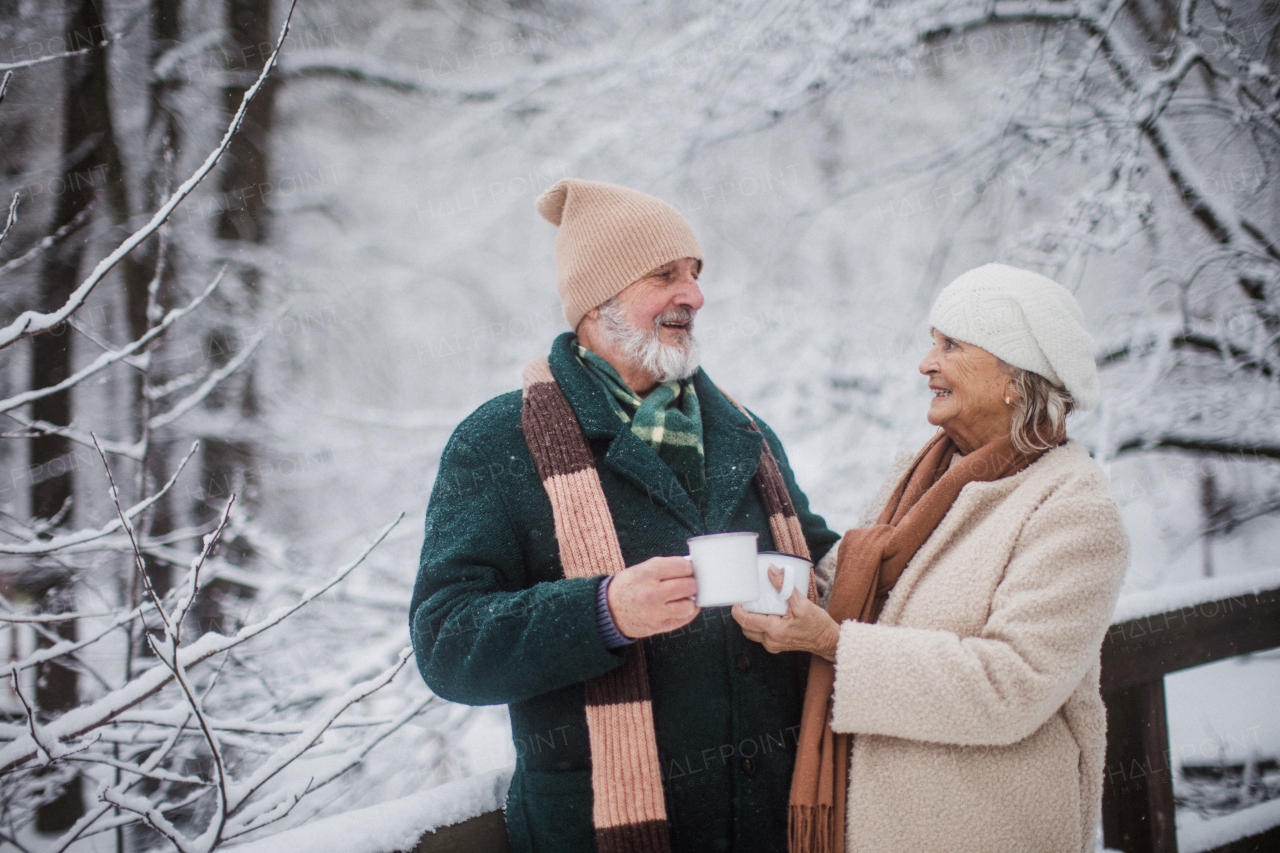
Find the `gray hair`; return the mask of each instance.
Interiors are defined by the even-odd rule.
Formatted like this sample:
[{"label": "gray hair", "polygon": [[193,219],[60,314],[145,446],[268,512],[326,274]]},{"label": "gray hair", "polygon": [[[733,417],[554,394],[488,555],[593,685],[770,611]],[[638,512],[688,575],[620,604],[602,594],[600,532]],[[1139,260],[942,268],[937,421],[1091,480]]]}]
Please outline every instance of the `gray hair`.
[{"label": "gray hair", "polygon": [[1047,450],[1059,443],[1065,435],[1065,418],[1075,409],[1075,402],[1071,394],[1064,388],[1056,386],[1046,378],[1034,372],[1011,366],[1001,361],[1001,366],[1010,377],[1010,387],[1016,396],[1011,403],[1013,410],[1011,437],[1014,448],[1025,455]]}]

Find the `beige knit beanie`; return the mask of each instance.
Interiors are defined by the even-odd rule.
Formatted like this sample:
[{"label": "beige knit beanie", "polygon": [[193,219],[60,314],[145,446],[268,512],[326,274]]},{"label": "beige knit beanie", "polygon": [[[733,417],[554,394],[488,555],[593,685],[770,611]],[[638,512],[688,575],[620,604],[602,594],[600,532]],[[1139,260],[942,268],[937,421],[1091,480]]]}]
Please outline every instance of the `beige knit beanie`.
[{"label": "beige knit beanie", "polygon": [[1071,393],[1077,410],[1088,410],[1097,405],[1100,392],[1092,339],[1084,327],[1084,314],[1073,295],[1055,281],[1036,273],[998,263],[990,263],[962,274],[941,291],[931,311],[929,325],[949,337],[984,348],[1008,364],[1037,374]]},{"label": "beige knit beanie", "polygon": [[671,205],[645,193],[613,184],[567,178],[555,184],[535,200],[537,212],[559,228],[555,248],[558,290],[569,326],[575,329],[583,316],[653,269],[683,257],[704,258],[689,222]]}]

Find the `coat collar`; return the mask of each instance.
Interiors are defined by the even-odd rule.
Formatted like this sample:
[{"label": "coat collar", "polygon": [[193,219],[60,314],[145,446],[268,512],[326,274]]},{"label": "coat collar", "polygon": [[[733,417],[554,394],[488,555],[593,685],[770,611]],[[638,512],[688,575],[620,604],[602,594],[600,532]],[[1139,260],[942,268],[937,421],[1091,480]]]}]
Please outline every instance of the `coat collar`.
[{"label": "coat collar", "polygon": [[588,440],[606,440],[610,445],[601,463],[645,492],[654,503],[661,506],[695,534],[725,530],[758,466],[763,440],[762,434],[749,429],[746,417],[726,398],[700,368],[693,380],[701,408],[707,483],[707,519],[703,520],[690,496],[682,488],[671,471],[646,442],[636,437],[609,407],[603,392],[575,357],[572,349],[573,333],[564,333],[555,340],[548,358],[551,371],[578,418]]},{"label": "coat collar", "polygon": [[[946,550],[961,527],[972,522],[975,516],[992,512],[1016,491],[1025,486],[1032,490],[1050,490],[1067,474],[1096,471],[1103,476],[1083,446],[1071,438],[1065,445],[1051,449],[1030,465],[1015,474],[992,481],[973,481],[965,484],[951,508],[905,568],[891,592],[878,620],[879,624],[896,625],[915,586]],[[1033,506],[1038,506],[1044,496],[1029,502]]]}]

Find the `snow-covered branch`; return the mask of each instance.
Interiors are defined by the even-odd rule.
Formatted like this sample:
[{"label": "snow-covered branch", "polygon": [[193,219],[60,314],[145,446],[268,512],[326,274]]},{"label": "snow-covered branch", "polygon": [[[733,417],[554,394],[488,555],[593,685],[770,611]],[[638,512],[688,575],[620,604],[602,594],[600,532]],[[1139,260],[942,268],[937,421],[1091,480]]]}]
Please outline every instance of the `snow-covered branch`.
[{"label": "snow-covered branch", "polygon": [[[280,747],[268,760],[264,762],[244,781],[235,783],[228,792],[228,813],[239,812],[251,797],[270,780],[314,745],[343,712],[388,684],[403,668],[412,655],[411,649],[405,649],[400,654],[396,662],[374,677],[353,686],[343,695],[330,702],[325,709],[315,716],[308,728],[295,738]],[[240,832],[249,831],[248,825],[254,821],[251,815],[240,828]]]},{"label": "snow-covered branch", "polygon": [[195,298],[185,306],[169,311],[162,320],[137,339],[124,347],[102,353],[91,363],[57,384],[21,393],[0,401],[0,413],[7,412],[36,400],[64,391],[78,384],[85,379],[98,373],[111,365],[124,360],[141,351],[162,335],[178,320],[195,310],[211,295],[221,282],[225,273],[225,265],[210,284]]},{"label": "snow-covered branch", "polygon": [[1256,223],[1250,221],[1214,192],[1162,112],[1162,105],[1168,102],[1192,66],[1206,63],[1204,54],[1182,32],[1175,44],[1179,53],[1167,69],[1158,73],[1149,72],[1144,65],[1146,54],[1128,41],[1114,21],[1124,3],[1113,0],[1107,3],[996,2],[962,12],[927,18],[920,24],[919,37],[921,41],[959,34],[990,25],[1023,23],[1074,24],[1096,42],[1097,50],[1138,106],[1128,118],[1152,144],[1160,162],[1190,213],[1200,222],[1215,241],[1240,247],[1254,246],[1272,260],[1280,261],[1280,250]]},{"label": "snow-covered branch", "polygon": [[50,234],[42,238],[24,253],[7,261],[0,265],[0,276],[12,272],[24,266],[80,228],[88,219],[95,207],[91,202],[83,208],[68,222]]},{"label": "snow-covered branch", "polygon": [[205,400],[208,396],[220,383],[233,374],[250,359],[267,334],[270,325],[257,331],[227,364],[210,373],[196,390],[164,412],[149,419],[148,426],[152,431],[172,423]]},{"label": "snow-covered branch", "polygon": [[62,307],[52,312],[25,311],[7,326],[0,330],[0,350],[24,339],[53,329],[83,305],[86,298],[117,264],[157,230],[213,169],[228,148],[253,99],[261,89],[274,66],[289,29],[293,11],[297,0],[293,1],[272,51],[252,86],[247,89],[219,144],[189,178],[181,184],[157,210],[148,223],[134,232],[98,263],[86,279],[75,289]]},{"label": "snow-covered branch", "polygon": [[[0,229],[0,245],[6,239],[17,218],[17,212],[20,195],[15,192],[9,206],[5,224],[2,231]],[[7,85],[9,74],[6,74],[4,85],[0,85],[0,98],[3,98],[3,90]]]},{"label": "snow-covered branch", "polygon": [[[222,653],[237,647],[275,627],[342,581],[364,561],[376,546],[382,542],[403,517],[403,513],[384,527],[356,559],[340,569],[325,583],[307,592],[294,603],[278,608],[262,619],[244,627],[231,636],[209,632],[178,650],[175,661],[187,670]],[[109,723],[120,713],[136,706],[158,692],[172,680],[172,673],[164,666],[156,665],[144,671],[126,685],[103,696],[92,703],[67,712],[44,726],[49,736],[63,742],[79,737]],[[0,773],[8,772],[36,756],[36,743],[28,736],[17,738],[0,750]]]},{"label": "snow-covered branch", "polygon": [[[99,528],[76,531],[45,539],[38,539],[34,537],[29,541],[22,543],[0,543],[0,554],[23,555],[35,556],[55,553],[71,546],[86,543],[109,535],[122,528],[123,522],[118,518],[105,523]],[[173,486],[199,445],[195,442],[177,467],[174,473],[159,491],[146,497],[125,511],[125,519],[131,521],[159,501]]]}]

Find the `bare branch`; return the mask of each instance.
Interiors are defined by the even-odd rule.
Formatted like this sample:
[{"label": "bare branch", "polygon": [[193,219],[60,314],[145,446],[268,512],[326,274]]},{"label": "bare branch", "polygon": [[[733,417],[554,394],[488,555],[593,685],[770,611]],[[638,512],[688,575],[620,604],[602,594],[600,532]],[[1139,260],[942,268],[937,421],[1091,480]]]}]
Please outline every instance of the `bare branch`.
[{"label": "bare branch", "polygon": [[212,390],[224,380],[238,370],[253,354],[265,337],[270,324],[265,328],[260,329],[227,364],[209,374],[197,389],[167,411],[150,419],[148,428],[153,431],[174,422],[204,400]]},{"label": "bare branch", "polygon": [[287,78],[314,77],[336,77],[404,92],[424,94],[441,94],[436,90],[422,85],[420,73],[415,73],[414,69],[392,67],[378,61],[346,51],[311,50],[303,53],[284,57],[280,69],[282,75]]},{"label": "bare branch", "polygon": [[[11,410],[4,415],[19,424],[26,431],[22,433],[6,433],[2,437],[13,438],[27,438],[45,434],[63,436],[87,448],[92,448],[94,443],[90,434],[79,431],[73,427],[54,424],[41,420],[29,421]],[[140,461],[143,449],[136,442],[127,444],[103,439],[99,443],[109,453]]]},{"label": "bare branch", "polygon": [[216,775],[217,805],[210,826],[203,835],[210,841],[205,848],[210,850],[217,846],[229,815],[228,802],[228,790],[229,781],[221,745],[215,732],[207,720],[202,703],[190,685],[185,668],[179,658],[177,636],[166,623],[166,636],[163,642],[148,633],[147,640],[164,665],[169,669],[191,709],[213,757]]},{"label": "bare branch", "polygon": [[[209,716],[209,722],[212,728],[219,732],[262,735],[285,737],[302,734],[307,728],[306,724],[294,722],[257,722],[245,720],[230,720]],[[184,706],[176,706],[171,708],[123,712],[115,718],[115,722],[122,724],[140,724],[158,726],[171,726],[189,712]],[[384,726],[394,721],[395,717],[362,717],[357,719],[332,723],[330,729],[360,729]]]},{"label": "bare branch", "polygon": [[[20,194],[15,192],[11,201],[8,211],[7,219],[4,227],[0,234],[0,245],[4,240],[8,235],[17,218],[17,210],[19,202]],[[8,79],[11,73],[6,75],[3,85],[0,85],[0,99],[2,99],[4,87],[7,86]]]},{"label": "bare branch", "polygon": [[13,672],[11,676],[14,692],[23,707],[28,728],[33,741],[37,747],[37,756],[43,765],[52,762],[52,752],[45,746],[44,741],[40,734],[39,727],[35,720],[34,711],[22,692],[17,673]]},{"label": "bare branch", "polygon": [[[187,795],[174,800],[164,800],[157,809],[162,815],[180,814],[208,795],[210,788],[200,788]],[[138,823],[137,817],[121,815],[111,819],[102,820],[92,832],[87,831],[83,833],[84,837],[89,837],[113,830],[120,827]],[[116,796],[127,795],[131,784],[103,790],[98,796],[106,802],[105,795],[109,790]],[[164,796],[170,783],[162,783],[155,796]],[[50,850],[40,853],[56,853],[56,851]]]},{"label": "bare branch", "polygon": [[[348,751],[337,764],[321,777],[309,780],[304,793],[311,793],[331,783],[359,764],[369,752],[384,740],[438,701],[437,697],[429,696],[408,706],[376,737]],[[244,823],[232,824],[237,828],[228,830],[227,838],[238,837],[255,830],[277,819],[267,808],[263,808],[264,815]],[[248,818],[247,814],[242,817]]]},{"label": "bare branch", "polygon": [[1243,458],[1280,460],[1280,446],[1263,444],[1252,444],[1213,439],[1198,439],[1177,436],[1135,437],[1116,445],[1115,456],[1128,452],[1171,449]]},{"label": "bare branch", "polygon": [[158,401],[171,394],[190,386],[200,380],[202,371],[194,370],[179,376],[161,385],[153,385],[147,389],[147,397],[153,401]]},{"label": "bare branch", "polygon": [[[1168,344],[1175,348],[1211,353],[1232,359],[1229,363],[1234,367],[1255,372],[1270,379],[1274,376],[1273,366],[1266,359],[1241,346],[1203,334],[1184,332],[1168,337]],[[1134,357],[1147,354],[1159,345],[1160,341],[1154,338],[1143,342],[1127,344],[1097,357],[1098,367],[1104,367]]]},{"label": "bare branch", "polygon": [[117,611],[104,611],[100,612],[73,612],[50,614],[26,614],[16,615],[12,612],[6,613],[0,613],[0,622],[15,624],[45,624],[72,621],[80,619],[113,617],[117,615]]},{"label": "bare branch", "polygon": [[[11,71],[15,69],[32,67],[55,61],[85,54],[93,48],[86,47],[77,50],[47,55],[32,59],[9,63],[0,63],[0,70]],[[105,39],[97,46],[102,46],[108,43]]]},{"label": "bare branch", "polygon": [[[119,500],[119,491],[105,453],[94,436],[95,446],[103,463],[108,478],[110,495],[122,525],[129,539],[134,559],[134,566],[164,626],[165,634],[169,644],[173,648],[175,661],[178,641],[178,633],[164,609],[163,603],[150,581],[145,562],[140,550],[131,520],[126,514]],[[211,547],[211,543],[201,556],[201,563]],[[151,635],[147,634],[148,641],[155,645]],[[235,495],[228,502],[228,512]],[[221,527],[215,533],[221,533]],[[209,541],[216,538],[216,534]]]},{"label": "bare branch", "polygon": [[209,782],[199,777],[185,775],[174,773],[158,768],[148,769],[143,766],[117,760],[109,756],[98,754],[88,754],[80,753],[66,756],[66,760],[70,760],[107,766],[132,775],[139,778],[146,778],[180,784],[200,786],[211,786]]},{"label": "bare branch", "polygon": [[199,590],[199,574],[230,521],[230,513],[236,497],[233,493],[226,503],[220,521],[213,531],[203,537],[201,552],[192,561],[187,581],[188,589],[187,595],[179,599],[172,613],[165,615],[167,635],[171,637],[175,650],[180,641],[181,627],[186,618]]}]

